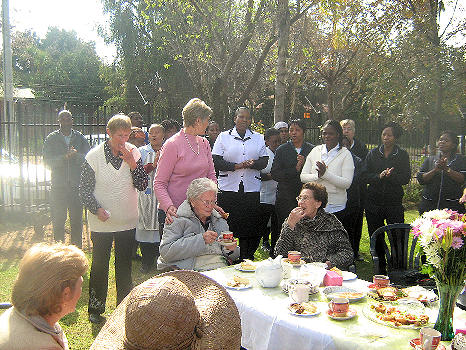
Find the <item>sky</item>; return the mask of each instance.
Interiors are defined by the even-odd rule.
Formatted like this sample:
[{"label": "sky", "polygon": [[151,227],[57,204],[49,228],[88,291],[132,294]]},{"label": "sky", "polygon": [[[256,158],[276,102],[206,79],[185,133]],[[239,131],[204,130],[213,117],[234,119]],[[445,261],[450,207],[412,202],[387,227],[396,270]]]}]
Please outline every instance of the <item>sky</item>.
[{"label": "sky", "polygon": [[[10,20],[13,30],[23,31],[30,29],[35,32],[40,38],[44,38],[49,26],[55,26],[61,29],[76,31],[78,37],[84,41],[95,41],[97,54],[107,63],[111,63],[116,55],[116,48],[112,45],[106,45],[97,32],[98,25],[108,29],[108,16],[103,13],[102,5],[100,0],[10,0]],[[461,35],[448,43],[457,46],[466,43],[466,35]],[[448,11],[441,16],[441,27],[444,27],[449,20],[451,12]],[[464,8],[460,9],[457,8],[457,18],[461,18],[464,13]],[[466,0],[459,0],[460,5]],[[446,10],[451,10],[448,6]]]},{"label": "sky", "polygon": [[74,30],[80,39],[87,42],[94,41],[97,53],[105,62],[111,63],[116,55],[116,48],[112,45],[106,45],[103,39],[98,35],[97,30],[99,25],[108,28],[108,16],[104,15],[101,2],[100,0],[10,0],[10,23],[13,27],[13,31],[24,31],[29,29],[36,33],[40,38],[44,38],[49,26],[53,26],[70,31]]}]

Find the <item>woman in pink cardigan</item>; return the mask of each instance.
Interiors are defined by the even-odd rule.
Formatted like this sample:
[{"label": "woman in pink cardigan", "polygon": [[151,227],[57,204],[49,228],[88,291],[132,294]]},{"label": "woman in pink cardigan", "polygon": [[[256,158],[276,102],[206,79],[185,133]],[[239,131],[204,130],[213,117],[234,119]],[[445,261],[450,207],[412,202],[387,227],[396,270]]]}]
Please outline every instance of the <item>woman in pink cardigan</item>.
[{"label": "woman in pink cardigan", "polygon": [[154,191],[159,202],[159,208],[165,211],[167,222],[171,223],[179,206],[186,198],[186,191],[191,181],[197,178],[207,177],[217,183],[210,145],[208,141],[204,138],[197,135],[204,135],[210,119],[212,112],[211,108],[198,98],[194,98],[189,101],[183,109],[182,114],[184,127],[177,133],[165,142],[161,150],[160,156],[154,181]]}]

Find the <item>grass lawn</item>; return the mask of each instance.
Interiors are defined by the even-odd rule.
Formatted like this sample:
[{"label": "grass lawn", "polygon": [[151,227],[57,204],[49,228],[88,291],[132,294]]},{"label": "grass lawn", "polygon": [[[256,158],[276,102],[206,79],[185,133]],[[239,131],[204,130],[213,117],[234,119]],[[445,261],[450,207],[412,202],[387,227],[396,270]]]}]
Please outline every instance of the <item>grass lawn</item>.
[{"label": "grass lawn", "polygon": [[[70,349],[89,349],[101,326],[94,325],[87,321],[88,284],[89,272],[84,279],[82,296],[78,303],[76,311],[62,319],[60,323],[63,327],[69,341]],[[4,258],[2,253],[0,260],[0,301],[9,301],[13,282],[18,271],[19,257]],[[358,278],[369,280],[372,278],[372,264],[369,249],[369,242],[365,220],[360,248],[360,253],[364,260],[356,263]],[[110,264],[108,297],[106,306],[107,310],[104,316],[108,316],[115,308],[116,295],[113,264],[114,264],[114,258],[112,253]],[[135,286],[147,279],[150,275],[144,275],[139,272],[140,265],[139,261],[133,261],[133,279]],[[416,210],[405,211],[405,221],[408,223],[412,222],[418,215]],[[5,237],[6,233],[11,227],[1,223],[0,228],[0,238]],[[267,253],[260,249],[255,254],[256,260],[261,260],[268,257]],[[91,260],[91,254],[87,253],[89,260]],[[0,254],[2,248],[0,244]]]}]

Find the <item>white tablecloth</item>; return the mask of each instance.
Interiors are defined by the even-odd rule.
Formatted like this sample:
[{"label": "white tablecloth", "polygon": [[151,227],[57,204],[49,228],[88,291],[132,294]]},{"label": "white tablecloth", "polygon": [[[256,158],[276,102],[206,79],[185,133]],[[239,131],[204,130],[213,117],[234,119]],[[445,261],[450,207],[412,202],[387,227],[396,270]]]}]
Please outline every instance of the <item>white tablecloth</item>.
[{"label": "white tablecloth", "polygon": [[[362,310],[367,303],[368,297],[350,306],[358,311],[358,316],[350,320],[344,321],[336,321],[329,318],[326,314],[328,300],[320,293],[310,300],[316,302],[321,313],[313,317],[294,316],[288,312],[289,298],[280,288],[261,288],[254,278],[254,273],[240,272],[230,267],[204,272],[204,274],[224,285],[235,274],[244,277],[248,277],[253,284],[252,288],[238,291],[227,289],[234,300],[240,313],[242,328],[242,346],[249,350],[295,350],[318,349],[410,349],[409,340],[418,337],[420,331],[409,329],[396,329],[373,322],[363,315]],[[344,281],[344,286],[363,291],[367,291],[368,282],[362,280]],[[466,321],[466,313],[456,307],[454,327],[464,328]],[[437,310],[433,309],[428,309],[431,322],[435,323]],[[298,269],[293,269],[295,275]]]}]

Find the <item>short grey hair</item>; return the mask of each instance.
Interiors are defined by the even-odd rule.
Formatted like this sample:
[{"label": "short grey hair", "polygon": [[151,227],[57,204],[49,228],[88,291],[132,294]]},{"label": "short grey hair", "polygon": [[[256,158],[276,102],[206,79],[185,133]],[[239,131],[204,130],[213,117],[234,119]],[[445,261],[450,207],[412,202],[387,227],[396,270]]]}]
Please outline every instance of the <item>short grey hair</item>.
[{"label": "short grey hair", "polygon": [[165,128],[160,124],[151,124],[151,125],[148,130],[150,132],[151,129],[158,128],[162,130],[163,133],[165,130]]},{"label": "short grey hair", "polygon": [[208,178],[197,178],[192,181],[188,187],[186,194],[187,196],[188,201],[194,200],[204,193],[210,191],[215,191],[215,193],[219,193],[218,192],[217,184],[215,182]]},{"label": "short grey hair", "polygon": [[193,98],[183,107],[182,113],[183,123],[185,127],[194,126],[198,117],[203,120],[209,119],[212,114],[212,110],[205,102],[198,98]]},{"label": "short grey hair", "polygon": [[72,117],[72,113],[68,110],[64,109],[65,110],[61,110],[58,114],[58,119],[60,119],[65,116],[67,116]]},{"label": "short grey hair", "polygon": [[340,125],[343,127],[347,125],[348,126],[354,131],[356,131],[355,128],[355,124],[354,120],[349,119],[345,119],[341,121],[340,120]]}]

